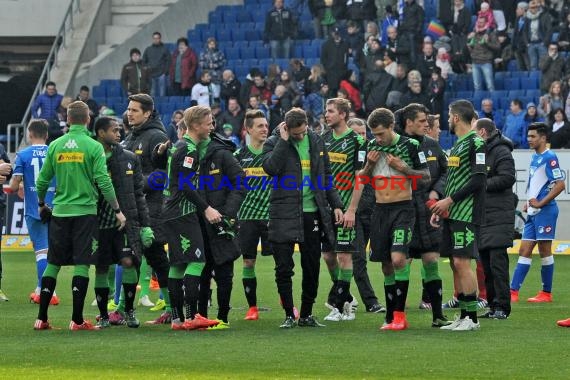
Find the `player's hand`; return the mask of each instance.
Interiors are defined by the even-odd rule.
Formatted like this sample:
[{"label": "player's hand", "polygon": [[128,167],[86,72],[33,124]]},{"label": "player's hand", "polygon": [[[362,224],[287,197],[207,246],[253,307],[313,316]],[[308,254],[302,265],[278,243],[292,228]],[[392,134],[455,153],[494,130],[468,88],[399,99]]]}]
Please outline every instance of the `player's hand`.
[{"label": "player's hand", "polygon": [[368,162],[372,165],[376,164],[380,158],[380,152],[378,151],[370,151],[367,155],[367,162]]},{"label": "player's hand", "polygon": [[340,208],[336,208],[335,210],[334,208],[335,222],[338,225],[343,223],[343,218],[344,218],[342,210]]},{"label": "player's hand", "polygon": [[150,247],[155,238],[153,230],[149,227],[142,227],[140,230],[140,234],[142,245],[146,248]]},{"label": "player's hand", "polygon": [[0,175],[4,176],[8,176],[11,172],[12,171],[12,167],[10,163],[1,163],[0,166]]},{"label": "player's hand", "polygon": [[528,200],[528,206],[535,208],[541,208],[543,207],[542,202],[538,201],[536,198],[532,198]]},{"label": "player's hand", "polygon": [[215,209],[210,206],[205,210],[205,216],[207,221],[211,224],[213,224],[218,223],[222,221],[222,215]]},{"label": "player's hand", "polygon": [[48,223],[50,221],[52,214],[52,210],[46,205],[43,206],[38,208],[38,213],[40,217],[41,222],[44,224]]},{"label": "player's hand", "polygon": [[430,224],[432,227],[437,228],[441,225],[439,223],[440,221],[440,217],[438,215],[434,214],[432,214],[430,220]]},{"label": "player's hand", "polygon": [[528,208],[528,202],[525,202],[523,205],[523,210],[521,210],[525,213],[527,212]]},{"label": "player's hand", "polygon": [[435,203],[435,205],[429,210],[431,210],[433,214],[435,214],[439,216],[443,216],[447,214],[448,214],[449,207],[453,204],[452,198],[448,197]]},{"label": "player's hand", "polygon": [[355,214],[354,210],[350,209],[348,209],[344,214],[343,223],[343,227],[346,228],[353,228],[355,225]]},{"label": "player's hand", "polygon": [[404,162],[398,157],[391,154],[387,154],[386,157],[386,161],[388,165],[392,168],[397,170],[403,173],[407,170],[408,166],[405,162]]},{"label": "player's hand", "polygon": [[163,155],[172,145],[172,144],[170,140],[167,140],[166,142],[159,144],[157,151],[158,156],[159,155]]},{"label": "player's hand", "polygon": [[283,140],[287,141],[289,140],[289,136],[288,129],[284,121],[278,125],[280,136]]},{"label": "player's hand", "polygon": [[0,184],[5,184],[7,181],[7,177],[4,175],[0,175]]},{"label": "player's hand", "polygon": [[119,223],[118,230],[122,230],[125,227],[126,223],[126,218],[122,212],[117,213],[119,214],[115,214],[116,218]]},{"label": "player's hand", "polygon": [[20,183],[17,193],[18,196],[22,199],[24,199],[24,188],[22,183]]}]

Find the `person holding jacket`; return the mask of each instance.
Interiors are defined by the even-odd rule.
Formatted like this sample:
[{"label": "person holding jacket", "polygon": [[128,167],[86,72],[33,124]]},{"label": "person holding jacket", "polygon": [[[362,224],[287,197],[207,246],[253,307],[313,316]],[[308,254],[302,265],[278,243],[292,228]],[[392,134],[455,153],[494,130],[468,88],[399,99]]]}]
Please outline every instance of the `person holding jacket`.
[{"label": "person holding jacket", "polygon": [[509,261],[507,253],[507,248],[513,245],[515,206],[512,188],[516,180],[516,173],[514,159],[512,155],[513,143],[502,135],[492,120],[485,118],[478,120],[473,128],[480,137],[486,142],[487,150],[486,157],[487,173],[484,209],[485,218],[480,230],[480,236],[478,246],[480,259],[484,269],[486,290],[490,309],[481,318],[506,319],[511,313],[509,278]]},{"label": "person holding jacket", "polygon": [[[293,255],[295,243],[299,244],[303,274],[301,311],[298,323],[299,327],[323,327],[312,315],[312,309],[317,295],[321,252],[321,239],[325,239],[331,246],[335,240],[333,225],[330,209],[334,209],[334,223],[341,224],[343,217],[342,209],[343,205],[336,188],[328,185],[331,175],[329,156],[323,140],[309,129],[306,113],[301,108],[294,108],[285,114],[285,121],[276,128],[274,134],[264,143],[262,167],[267,174],[276,178],[271,192],[268,231],[268,239],[272,245],[277,286],[286,318],[279,328],[288,329],[297,326],[294,313],[292,280],[294,265]],[[290,180],[294,180],[294,185],[290,186]]]}]

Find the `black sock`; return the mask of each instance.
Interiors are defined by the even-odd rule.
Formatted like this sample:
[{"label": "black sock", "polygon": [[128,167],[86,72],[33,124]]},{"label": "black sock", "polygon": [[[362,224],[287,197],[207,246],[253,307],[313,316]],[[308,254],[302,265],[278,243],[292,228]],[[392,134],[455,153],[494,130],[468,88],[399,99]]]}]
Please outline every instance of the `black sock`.
[{"label": "black sock", "polygon": [[199,294],[200,284],[200,277],[186,274],[183,280],[185,291],[186,317],[186,318],[190,320],[195,318],[194,317],[197,312]]},{"label": "black sock", "polygon": [[350,294],[350,282],[343,281],[338,279],[337,283],[336,296],[336,306],[339,311],[343,311],[342,310],[344,306],[345,302],[350,302],[349,298]]},{"label": "black sock", "polygon": [[426,303],[432,303],[432,299],[431,299],[429,290],[427,289],[425,280],[422,279],[422,301]]},{"label": "black sock", "polygon": [[232,289],[231,278],[230,281],[218,282],[217,294],[218,308],[218,313],[217,318],[227,323],[228,321],[228,316],[230,309],[230,301]]},{"label": "black sock", "polygon": [[110,287],[105,287],[103,288],[94,288],[95,292],[97,304],[100,313],[100,317],[103,319],[107,319],[109,318],[107,305],[108,304],[109,288]]},{"label": "black sock", "polygon": [[40,305],[39,309],[38,318],[44,322],[47,322],[48,318],[48,314],[47,313],[50,302],[56,286],[57,280],[51,277],[43,277],[41,281],[40,301]]},{"label": "black sock", "polygon": [[466,307],[465,302],[465,296],[463,293],[459,293],[457,297],[457,298],[460,303],[461,310],[460,313],[460,318],[462,319],[466,317],[467,315]]},{"label": "black sock", "polygon": [[327,302],[329,305],[334,306],[336,296],[336,292],[338,281],[339,280],[333,280],[333,284],[330,290],[328,295]]},{"label": "black sock", "polygon": [[433,280],[424,284],[424,289],[428,295],[429,299],[431,300],[432,310],[432,316],[434,321],[437,318],[443,318],[442,305],[442,280]]},{"label": "black sock", "polygon": [[256,293],[257,285],[257,280],[254,276],[254,278],[243,278],[242,281],[245,293],[245,294],[249,307],[252,307],[257,305],[257,297]]},{"label": "black sock", "polygon": [[395,311],[405,312],[405,309],[407,296],[409,284],[409,280],[407,281],[402,281],[396,280],[396,300]]},{"label": "black sock", "polygon": [[137,284],[133,283],[129,284],[123,283],[123,286],[125,298],[125,311],[129,311],[134,310],[134,301],[136,293],[136,288]]},{"label": "black sock", "polygon": [[72,279],[72,286],[73,306],[72,319],[77,325],[83,324],[84,320],[83,317],[83,313],[84,303],[87,291],[89,280],[89,278],[80,276],[74,276]]},{"label": "black sock", "polygon": [[168,278],[168,289],[169,293],[172,312],[172,320],[179,319],[182,321],[184,320],[183,305],[183,289],[182,291],[183,279],[178,279]]},{"label": "black sock", "polygon": [[[477,300],[477,298],[476,294],[471,294],[473,295],[465,295],[464,298],[466,305],[467,303],[476,304]],[[478,323],[477,312],[476,310],[472,311],[467,310],[466,313],[469,318],[475,323]]]},{"label": "black sock", "polygon": [[386,304],[386,316],[385,318],[387,323],[392,323],[393,319],[393,313],[395,309],[396,301],[396,286],[397,285],[394,284],[390,285],[384,285]]},{"label": "black sock", "polygon": [[293,309],[294,307],[292,293],[287,292],[287,293],[280,293],[281,303],[287,317],[293,317],[294,319],[294,313]]}]

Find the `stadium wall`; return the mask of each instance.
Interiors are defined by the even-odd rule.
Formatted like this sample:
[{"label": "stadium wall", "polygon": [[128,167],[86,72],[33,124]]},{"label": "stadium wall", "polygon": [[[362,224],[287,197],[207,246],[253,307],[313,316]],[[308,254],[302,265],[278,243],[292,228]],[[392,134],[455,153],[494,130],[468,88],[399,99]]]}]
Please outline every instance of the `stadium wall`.
[{"label": "stadium wall", "polygon": [[57,34],[71,0],[51,0],[47,1],[29,0],[0,0],[1,13],[0,14],[0,37],[54,36]]}]

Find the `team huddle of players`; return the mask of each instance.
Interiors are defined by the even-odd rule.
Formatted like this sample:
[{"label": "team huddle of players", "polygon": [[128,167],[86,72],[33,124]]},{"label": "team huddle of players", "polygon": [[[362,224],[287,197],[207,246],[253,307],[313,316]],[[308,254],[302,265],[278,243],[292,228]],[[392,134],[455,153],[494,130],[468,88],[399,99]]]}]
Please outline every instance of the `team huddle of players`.
[{"label": "team huddle of players", "polygon": [[[326,304],[330,310],[325,321],[353,321],[356,301],[349,290],[354,271],[362,273],[364,250],[370,240],[370,260],[382,264],[387,311],[381,330],[405,330],[408,326],[405,309],[409,283],[411,258],[422,259],[424,287],[432,303],[432,326],[453,331],[478,330],[480,325],[477,319],[477,288],[470,260],[478,258],[477,241],[483,214],[487,172],[485,142],[471,125],[475,115],[471,102],[458,100],[450,105],[449,129],[459,137],[448,158],[437,142],[426,135],[428,110],[421,104],[411,104],[395,114],[384,108],[374,110],[366,122],[349,120],[350,103],[337,97],[326,101],[325,119],[331,130],[319,137],[308,128],[305,111],[293,108],[270,137],[265,114],[249,110],[243,123],[248,135],[248,145],[236,151],[232,142],[215,133],[211,109],[201,106],[188,107],[177,127],[179,140],[173,145],[167,140],[159,120],[153,116],[153,99],[145,94],[130,95],[127,114],[131,132],[120,145],[119,127],[113,119],[101,118],[95,122],[91,138],[85,127],[90,121],[80,104],[70,108],[71,132],[46,147],[44,129],[31,122],[28,132],[33,145],[17,155],[24,170],[14,172],[24,179],[28,225],[35,250],[44,260],[48,243],[47,266],[38,270],[39,313],[34,328],[40,330],[53,328],[46,317],[60,265],[74,265],[72,330],[93,330],[116,324],[138,327],[134,304],[140,259],[143,255],[156,274],[168,309],[151,324],[170,324],[173,330],[227,329],[235,259],[243,257],[243,285],[249,307],[245,319],[256,320],[259,316],[255,267],[258,243],[261,239],[262,255],[272,255],[275,262],[275,280],[285,315],[281,328],[323,326],[311,312],[317,296],[321,254],[333,280]],[[450,258],[461,315],[452,322],[442,313],[442,283],[438,268],[439,254]],[[299,188],[255,186],[268,176],[303,183],[303,179],[334,178],[341,172],[346,183],[355,183],[355,178],[369,178],[367,186],[303,186]],[[124,306],[110,316],[107,310],[109,265],[117,263],[123,267]],[[88,265],[96,265],[95,292],[100,312],[96,325],[83,319],[83,305],[88,285]],[[294,307],[292,283],[295,244],[299,246],[303,280],[300,310]],[[207,319],[211,279],[216,280],[218,312],[215,319]],[[191,178],[195,186],[201,175],[213,178],[212,187],[184,186],[180,179]],[[48,188],[54,177],[57,181],[53,213],[49,207]],[[160,171],[166,180],[161,189],[149,185]],[[250,191],[234,185],[243,177],[249,177]],[[398,179],[397,186],[386,186],[386,178]],[[558,179],[547,177],[544,186]],[[360,290],[362,279],[354,275]],[[223,180],[234,186],[220,186]]]}]

